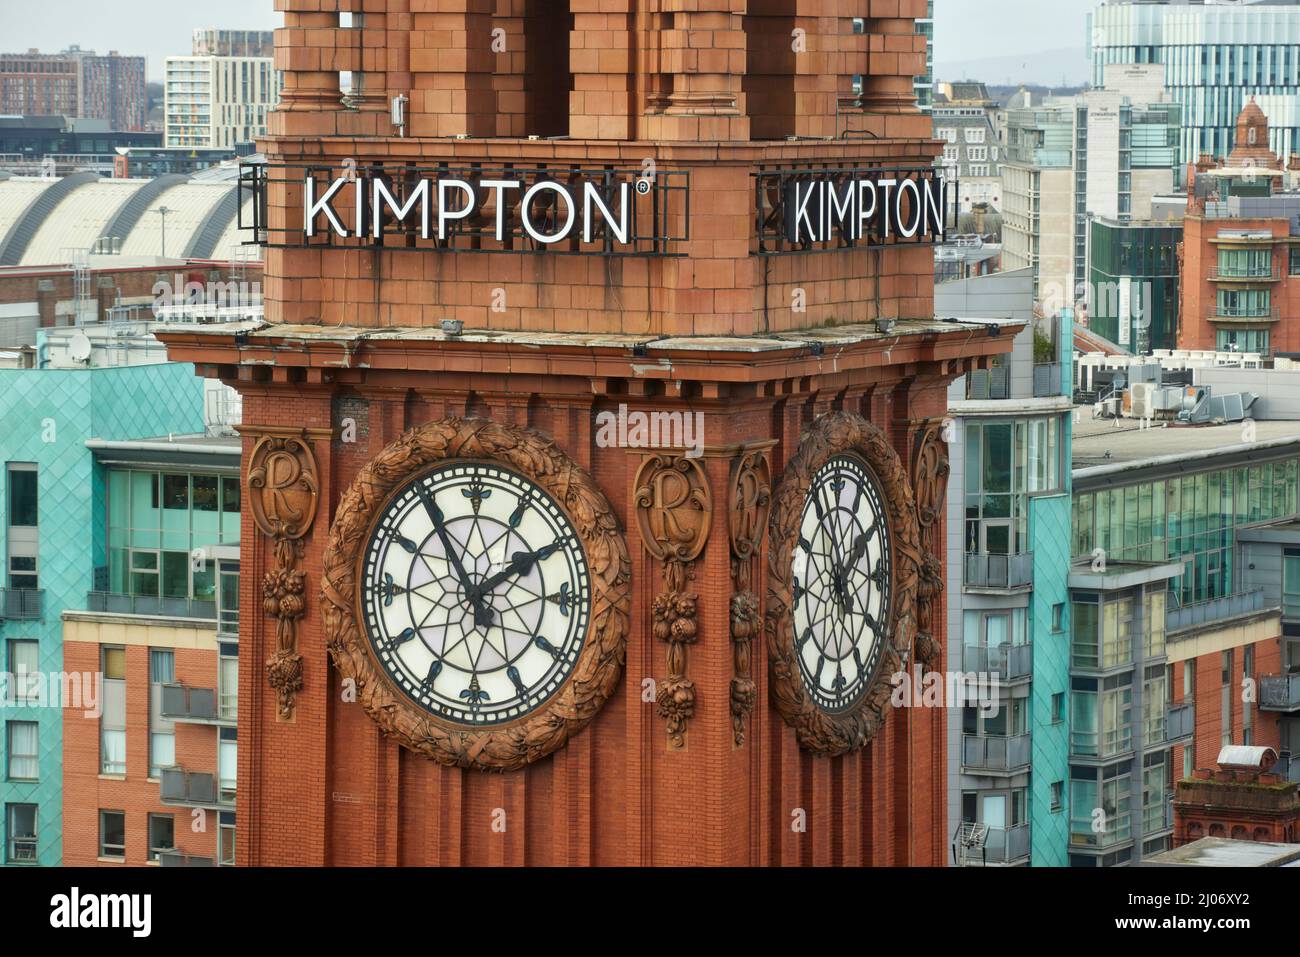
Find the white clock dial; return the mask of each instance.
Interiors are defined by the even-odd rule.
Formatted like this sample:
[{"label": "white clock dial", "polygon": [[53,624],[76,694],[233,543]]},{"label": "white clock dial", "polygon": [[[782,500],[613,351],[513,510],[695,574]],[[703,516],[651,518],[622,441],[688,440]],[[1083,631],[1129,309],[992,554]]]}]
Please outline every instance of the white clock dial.
[{"label": "white clock dial", "polygon": [[862,459],[850,453],[832,457],[816,474],[801,515],[798,539],[792,553],[793,614],[795,649],[804,686],[817,705],[828,712],[842,712],[854,706],[870,684],[880,658],[890,611],[891,553],[887,517],[877,480]]},{"label": "white clock dial", "polygon": [[567,515],[546,492],[525,477],[498,465],[456,461],[400,486],[374,527],[364,558],[361,598],[365,632],[379,664],[403,692],[420,707],[445,720],[473,727],[513,722],[539,707],[559,690],[578,659],[587,630],[591,602],[590,581],[583,548]]}]

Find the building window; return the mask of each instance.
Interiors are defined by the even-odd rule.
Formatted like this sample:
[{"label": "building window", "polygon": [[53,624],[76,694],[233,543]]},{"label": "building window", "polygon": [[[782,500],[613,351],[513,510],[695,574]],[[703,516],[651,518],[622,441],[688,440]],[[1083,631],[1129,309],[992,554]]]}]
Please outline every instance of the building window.
[{"label": "building window", "polygon": [[108,475],[108,508],[109,516],[107,566],[103,573],[106,592],[135,596],[134,607],[140,612],[172,610],[193,617],[216,617],[217,563],[205,553],[218,545],[233,545],[239,542],[240,489],[238,477],[206,474],[173,474],[115,469]]},{"label": "building window", "polygon": [[1052,608],[1052,621],[1051,628],[1054,633],[1062,633],[1064,630],[1064,619],[1065,603],[1055,603]]},{"label": "building window", "polygon": [[1051,783],[1051,811],[1058,812],[1062,810],[1063,805],[1064,781],[1056,781]]},{"label": "building window", "polygon": [[1064,721],[1065,717],[1065,699],[1066,697],[1064,693],[1054,693],[1052,696],[1052,719],[1053,723],[1059,723]]},{"label": "building window", "polygon": [[1234,687],[1233,682],[1233,650],[1229,649],[1221,652],[1221,746],[1225,747],[1233,744],[1232,707]]},{"label": "building window", "polygon": [[237,718],[238,684],[238,646],[233,643],[220,643],[219,648],[218,693],[219,715],[222,719],[233,720]]},{"label": "building window", "polygon": [[217,630],[220,637],[238,638],[239,629],[239,565],[237,561],[222,560],[218,562],[217,620]]},{"label": "building window", "polygon": [[103,680],[103,711],[101,715],[101,774],[126,775],[126,766],[125,649],[105,647],[101,653]]},{"label": "building window", "polygon": [[1072,666],[1078,668],[1096,669],[1098,665],[1098,628],[1100,608],[1096,596],[1079,596],[1074,599],[1071,612],[1072,634]]},{"label": "building window", "polygon": [[6,470],[8,490],[7,500],[7,576],[9,589],[34,590],[39,588],[38,551],[39,536],[38,523],[38,474],[34,463],[10,463]]},{"label": "building window", "polygon": [[100,810],[100,824],[99,857],[104,858],[125,859],[125,814],[121,811]]},{"label": "building window", "polygon": [[33,528],[38,526],[38,506],[37,473],[35,464],[11,463],[8,467],[9,496],[8,501],[8,518],[10,527],[22,527]]},{"label": "building window", "polygon": [[174,834],[174,819],[173,815],[149,814],[148,819],[149,841],[149,861],[159,861],[162,852],[175,849]]},{"label": "building window", "polygon": [[6,734],[8,761],[8,779],[12,781],[36,781],[39,777],[39,727],[36,721],[8,721],[6,728]]},{"label": "building window", "polygon": [[21,704],[39,700],[41,678],[39,672],[39,641],[27,639],[10,639],[8,643],[8,651],[7,666],[13,686],[14,701]]},{"label": "building window", "polygon": [[37,859],[37,817],[38,809],[36,804],[8,804],[6,808],[6,863],[34,863]]},{"label": "building window", "polygon": [[1216,350],[1222,352],[1247,353],[1256,353],[1266,356],[1270,354],[1270,343],[1271,339],[1269,330],[1251,330],[1219,330],[1216,335]]},{"label": "building window", "polygon": [[236,816],[234,812],[221,811],[219,815],[218,846],[218,866],[233,866],[235,862],[236,834]]},{"label": "building window", "polygon": [[1147,669],[1143,690],[1143,744],[1156,744],[1165,740],[1169,691],[1167,667],[1154,666]]},{"label": "building window", "polygon": [[162,717],[163,685],[175,683],[174,650],[150,649],[150,708],[149,721],[150,763],[149,778],[160,778],[161,769],[175,766],[175,734],[173,721]]},{"label": "building window", "polygon": [[1300,617],[1300,552],[1293,554],[1289,548],[1283,558],[1283,607],[1284,615],[1288,617]]},{"label": "building window", "polygon": [[1295,276],[1300,275],[1300,245],[1296,245],[1291,247],[1289,255],[1289,271],[1290,275]]},{"label": "building window", "polygon": [[222,801],[234,800],[237,780],[237,728],[219,728],[218,774],[219,796]]},{"label": "building window", "polygon": [[1219,289],[1217,296],[1217,315],[1230,318],[1271,318],[1271,290],[1247,289],[1243,290]]},{"label": "building window", "polygon": [[1270,278],[1272,269],[1272,249],[1221,249],[1218,253],[1218,272],[1220,276],[1228,278]]},{"label": "building window", "polygon": [[[1242,739],[1242,745],[1250,746],[1254,744],[1253,735],[1253,716],[1251,696],[1242,694],[1243,706]],[[1253,645],[1248,645],[1243,648],[1243,691],[1247,680],[1255,686],[1254,665],[1255,654]]]}]

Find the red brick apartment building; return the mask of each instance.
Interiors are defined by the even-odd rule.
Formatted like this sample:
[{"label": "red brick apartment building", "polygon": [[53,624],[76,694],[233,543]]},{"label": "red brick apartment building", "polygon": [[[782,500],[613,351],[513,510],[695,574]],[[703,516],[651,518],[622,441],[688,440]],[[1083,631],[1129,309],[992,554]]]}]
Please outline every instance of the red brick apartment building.
[{"label": "red brick apartment building", "polygon": [[[235,717],[171,710],[173,694],[182,705],[217,688],[220,646],[209,623],[78,613],[65,622],[64,664],[68,672],[104,672],[106,715],[100,719],[77,711],[64,711],[63,863],[72,866],[220,863],[233,863],[234,838],[233,813],[233,781],[209,793],[199,791],[208,781],[194,782],[192,768],[210,776],[219,759],[221,728],[235,728]],[[160,767],[152,752],[160,724],[171,729],[173,767]],[[105,734],[121,730],[126,743],[123,757],[105,755]],[[124,696],[124,724],[120,728],[111,710],[118,695]],[[170,675],[158,674],[168,658],[172,662]]]},{"label": "red brick apartment building", "polygon": [[145,129],[147,114],[145,57],[122,55],[115,51],[102,55],[74,47],[61,53],[43,54],[34,49],[23,53],[0,53],[0,113],[12,115],[63,116],[106,120],[112,130],[137,131]]},{"label": "red brick apartment building", "polygon": [[1181,261],[1181,307],[1177,343],[1179,349],[1251,352],[1267,355],[1300,352],[1300,249],[1300,230],[1294,225],[1300,212],[1300,156],[1293,156],[1286,163],[1269,151],[1268,119],[1252,100],[1239,116],[1234,152],[1217,162],[1207,155],[1189,171],[1189,189]]},{"label": "red brick apartment building", "polygon": [[[364,15],[353,0],[284,0],[275,58],[285,84],[256,175],[266,239],[266,322],[165,332],[170,354],[243,393],[244,485],[237,861],[243,865],[942,864],[946,857],[944,710],[889,710],[889,675],[917,659],[942,669],[946,386],[1006,350],[1018,329],[934,321],[932,243],[944,233],[929,119],[915,108],[912,77],[924,71],[923,0],[366,0]],[[703,435],[637,431],[653,414],[657,423],[701,421]],[[339,71],[354,76],[346,103],[339,96]]]}]

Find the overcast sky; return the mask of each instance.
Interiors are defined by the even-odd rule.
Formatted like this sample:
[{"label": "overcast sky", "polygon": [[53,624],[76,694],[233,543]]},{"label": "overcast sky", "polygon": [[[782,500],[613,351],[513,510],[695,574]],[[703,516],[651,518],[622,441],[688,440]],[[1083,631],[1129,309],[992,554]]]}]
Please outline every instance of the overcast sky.
[{"label": "overcast sky", "polygon": [[[0,0],[0,43],[8,53],[34,47],[53,52],[73,44],[103,52],[110,50],[149,56],[149,79],[159,79],[164,55],[188,53],[192,29],[207,26],[250,29],[272,29],[280,23],[271,0],[128,0]],[[1086,14],[1098,0],[936,0],[935,60],[945,63],[1084,46]]]},{"label": "overcast sky", "polygon": [[997,56],[1027,54],[1065,48],[1084,49],[1087,39],[1086,15],[1099,5],[1099,0],[935,0],[935,59],[941,63],[974,60]]}]

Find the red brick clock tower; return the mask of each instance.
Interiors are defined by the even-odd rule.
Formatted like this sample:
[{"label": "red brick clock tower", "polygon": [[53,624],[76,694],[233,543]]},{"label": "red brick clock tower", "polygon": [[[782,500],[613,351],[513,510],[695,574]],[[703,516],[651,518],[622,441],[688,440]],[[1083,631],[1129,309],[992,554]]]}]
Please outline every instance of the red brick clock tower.
[{"label": "red brick clock tower", "polygon": [[260,163],[245,175],[266,260],[266,322],[169,330],[169,353],[242,391],[245,479],[237,855],[241,865],[727,865],[812,864],[940,865],[944,852],[944,711],[889,708],[890,676],[919,662],[943,668],[941,501],[947,470],[941,425],[949,381],[1008,349],[1012,332],[934,318],[931,244],[943,232],[944,186],[931,167],[938,148],[910,92],[924,52],[913,26],[922,0],[276,0],[286,19],[276,49],[285,91]]}]

